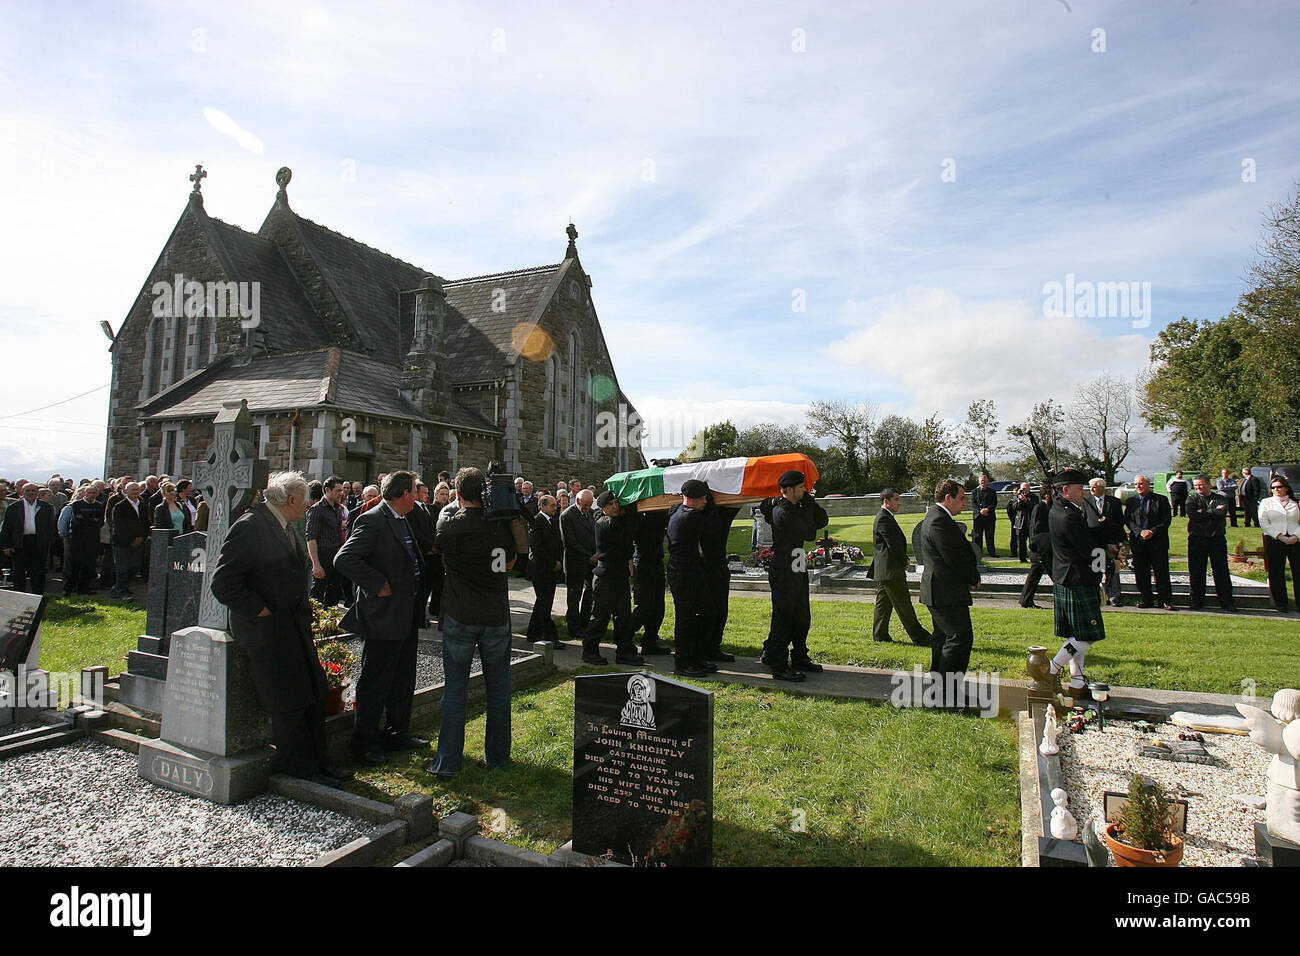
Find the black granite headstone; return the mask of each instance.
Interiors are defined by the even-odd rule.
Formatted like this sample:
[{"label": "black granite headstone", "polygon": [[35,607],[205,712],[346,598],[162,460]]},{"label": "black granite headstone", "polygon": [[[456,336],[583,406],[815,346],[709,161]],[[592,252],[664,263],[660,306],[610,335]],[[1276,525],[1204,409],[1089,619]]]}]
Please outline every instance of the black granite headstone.
[{"label": "black granite headstone", "polygon": [[151,542],[150,567],[154,570],[149,579],[146,601],[146,634],[157,639],[169,636],[166,626],[167,587],[169,576],[166,572],[169,566],[171,540],[175,535],[174,531],[156,528],[151,531]]},{"label": "black granite headstone", "polygon": [[166,566],[167,578],[167,600],[164,634],[169,636],[182,629],[194,626],[198,623],[200,601],[203,587],[206,556],[207,535],[201,531],[175,537],[172,541]]},{"label": "black granite headstone", "polygon": [[0,590],[0,668],[15,670],[26,663],[36,637],[46,606],[46,598],[42,595],[10,590]]},{"label": "black granite headstone", "polygon": [[615,860],[632,865],[703,866],[711,865],[713,790],[713,693],[650,673],[576,676],[575,680],[573,850],[591,855],[611,854]]}]

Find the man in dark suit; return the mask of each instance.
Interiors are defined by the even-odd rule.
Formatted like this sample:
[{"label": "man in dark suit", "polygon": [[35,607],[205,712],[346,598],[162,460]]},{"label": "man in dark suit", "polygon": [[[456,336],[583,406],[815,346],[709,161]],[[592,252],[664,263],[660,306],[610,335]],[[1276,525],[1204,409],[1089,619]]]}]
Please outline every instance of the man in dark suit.
[{"label": "man in dark suit", "polygon": [[519,507],[525,514],[529,521],[538,514],[540,507],[539,499],[534,492],[534,484],[530,481],[523,481],[523,492],[519,501]]},{"label": "man in dark suit", "polygon": [[966,507],[966,490],[955,479],[944,479],[935,488],[935,501],[914,533],[913,544],[917,559],[923,566],[920,594],[921,602],[930,608],[933,632],[931,670],[938,674],[965,673],[973,644],[973,628],[970,617],[971,591],[979,588],[980,576],[975,550],[954,518]]},{"label": "man in dark suit", "polygon": [[591,620],[584,634],[582,660],[588,664],[606,664],[600,646],[608,624],[612,621],[617,664],[642,665],[645,659],[637,653],[631,616],[630,569],[634,549],[633,533],[636,514],[634,504],[627,510],[622,509],[614,492],[606,489],[596,501],[602,515],[596,522],[596,564],[593,569],[593,607]]},{"label": "man in dark suit", "polygon": [[222,547],[211,582],[212,595],[230,610],[230,634],[247,656],[258,699],[271,718],[273,736],[282,772],[329,785],[351,778],[351,772],[330,765],[325,730],[328,685],[312,638],[306,555],[293,527],[304,516],[307,504],[307,483],[299,472],[282,472],[271,475],[262,503],[249,508],[231,526]]},{"label": "man in dark suit", "polygon": [[407,516],[407,520],[415,537],[417,546],[424,560],[425,573],[421,580],[422,592],[420,599],[422,608],[421,627],[428,627],[429,620],[430,595],[433,577],[433,567],[436,557],[436,551],[434,544],[436,521],[432,514],[427,483],[417,479],[416,484],[416,501]]},{"label": "man in dark suit", "polygon": [[670,512],[666,530],[668,549],[667,581],[672,594],[675,614],[674,631],[675,674],[699,678],[717,669],[715,665],[705,660],[704,632],[706,617],[707,584],[700,547],[700,536],[706,519],[704,514],[709,490],[707,483],[697,479],[688,479],[681,486],[682,503]]},{"label": "man in dark suit", "polygon": [[552,614],[558,574],[562,567],[563,553],[558,526],[558,504],[552,495],[543,495],[537,502],[538,512],[529,521],[529,577],[533,584],[535,597],[526,635],[530,641],[549,641],[558,650],[566,647],[560,640]]},{"label": "man in dark suit", "polygon": [[145,504],[142,498],[142,486],[135,482],[129,482],[124,486],[125,496],[114,506],[111,539],[115,572],[115,583],[110,593],[112,597],[128,601],[132,600],[130,582],[139,566],[144,544],[149,540],[153,516],[145,511]]},{"label": "man in dark suit", "polygon": [[[418,629],[425,619],[423,603],[424,560],[407,516],[415,505],[415,475],[407,470],[388,474],[381,491],[382,503],[359,516],[335,558],[335,566],[356,585],[356,600],[343,619],[343,628],[364,638],[361,673],[356,686],[356,717],[351,746],[356,761],[373,767],[386,763],[384,752],[426,747],[430,741],[409,734],[416,675]],[[386,724],[381,735],[381,716],[386,715]]]},{"label": "man in dark suit", "polygon": [[1105,556],[1104,589],[1108,599],[1108,604],[1114,607],[1122,606],[1121,584],[1117,562],[1118,551],[1126,536],[1123,507],[1116,497],[1106,494],[1105,479],[1098,477],[1089,482],[1090,494],[1085,495],[1083,510],[1087,525],[1094,538],[1094,546],[1103,549]]},{"label": "man in dark suit", "polygon": [[1086,476],[1077,470],[1067,468],[1057,473],[1052,482],[1059,492],[1048,517],[1053,561],[1052,569],[1054,616],[1054,633],[1064,641],[1050,665],[1050,673],[1056,678],[1069,667],[1069,684],[1061,690],[1077,701],[1091,698],[1083,668],[1087,652],[1091,646],[1105,637],[1099,590],[1105,553],[1096,530],[1089,528],[1085,512],[1091,506],[1084,503]]},{"label": "man in dark suit", "polygon": [[1013,500],[1014,508],[1012,520],[1013,538],[1013,552],[1018,556],[1021,563],[1027,563],[1029,559],[1029,547],[1032,535],[1032,515],[1038,501],[1033,494],[1029,482],[1021,483]]},{"label": "man in dark suit", "polygon": [[1208,475],[1198,475],[1194,480],[1195,493],[1189,497],[1186,507],[1187,513],[1189,588],[1191,593],[1190,606],[1192,610],[1201,610],[1204,602],[1206,566],[1207,562],[1211,565],[1217,598],[1223,611],[1235,613],[1236,609],[1227,557],[1226,522],[1232,511],[1230,502],[1221,495],[1212,491]]},{"label": "man in dark suit", "polygon": [[45,589],[46,558],[56,537],[56,518],[50,505],[39,499],[40,486],[30,482],[23,486],[21,497],[6,507],[0,529],[0,549],[12,560],[13,586],[17,590],[43,595]]},{"label": "man in dark suit", "polygon": [[567,610],[566,619],[570,637],[583,640],[590,622],[594,597],[593,586],[593,571],[596,561],[595,552],[596,548],[595,521],[591,514],[594,498],[590,492],[584,489],[577,494],[573,502],[559,517],[561,537],[564,549],[564,571],[567,594]]},{"label": "man in dark suit", "polygon": [[1165,610],[1173,610],[1171,582],[1169,568],[1169,529],[1172,517],[1172,509],[1167,498],[1153,492],[1150,479],[1143,475],[1136,475],[1135,484],[1138,494],[1125,502],[1124,521],[1128,533],[1140,597],[1138,608],[1149,608],[1154,606],[1151,579],[1154,572],[1159,600]]},{"label": "man in dark suit", "polygon": [[95,563],[101,552],[100,534],[105,522],[104,502],[100,498],[100,489],[98,483],[93,482],[88,484],[80,500],[72,502],[71,541],[71,554],[72,572],[70,581],[65,574],[65,591],[70,588],[81,594],[93,593],[96,588]]},{"label": "man in dark suit", "polygon": [[982,553],[992,557],[997,557],[995,542],[995,530],[997,514],[997,493],[989,487],[989,476],[985,473],[979,476],[979,486],[971,493],[971,501],[973,509],[973,531],[972,540]]},{"label": "man in dark suit", "polygon": [[313,582],[310,595],[327,607],[334,607],[342,600],[344,592],[344,579],[334,564],[334,559],[343,542],[343,519],[339,506],[345,485],[340,477],[330,476],[321,485],[321,498],[310,507],[306,515],[305,532],[308,553],[312,566]]},{"label": "man in dark suit", "polygon": [[871,576],[877,583],[873,621],[873,641],[890,642],[889,623],[892,611],[896,610],[912,643],[930,647],[933,637],[919,622],[911,603],[906,580],[907,552],[906,538],[895,516],[901,507],[901,497],[897,490],[887,487],[880,492],[882,506],[875,519],[873,531],[874,547]]},{"label": "man in dark suit", "polygon": [[1268,496],[1264,481],[1257,476],[1253,475],[1250,467],[1244,467],[1242,471],[1243,476],[1240,486],[1240,497],[1245,527],[1249,527],[1253,524],[1258,528],[1258,509],[1261,498]]}]

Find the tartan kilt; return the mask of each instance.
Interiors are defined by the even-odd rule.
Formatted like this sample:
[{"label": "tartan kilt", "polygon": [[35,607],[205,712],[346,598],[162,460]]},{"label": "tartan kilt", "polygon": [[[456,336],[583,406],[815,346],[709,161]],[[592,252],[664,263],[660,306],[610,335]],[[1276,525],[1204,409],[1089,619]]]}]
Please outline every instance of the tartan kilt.
[{"label": "tartan kilt", "polygon": [[1094,585],[1072,586],[1053,584],[1054,618],[1054,634],[1059,637],[1093,643],[1105,639],[1105,634],[1101,606],[1100,589]]}]

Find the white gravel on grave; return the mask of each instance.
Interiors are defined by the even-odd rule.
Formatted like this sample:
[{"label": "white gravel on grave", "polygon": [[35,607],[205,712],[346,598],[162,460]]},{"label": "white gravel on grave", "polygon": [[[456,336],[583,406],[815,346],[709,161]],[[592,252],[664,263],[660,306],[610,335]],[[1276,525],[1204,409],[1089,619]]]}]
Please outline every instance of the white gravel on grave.
[{"label": "white gravel on grave", "polygon": [[158,787],[138,776],[136,755],[90,740],[23,755],[0,761],[0,791],[5,809],[0,815],[0,866],[299,866],[373,831],[353,818],[267,793],[237,806],[223,806]]},{"label": "white gravel on grave", "polygon": [[1106,790],[1127,793],[1132,773],[1139,772],[1160,782],[1170,796],[1188,800],[1188,823],[1182,866],[1241,866],[1245,857],[1255,857],[1253,824],[1265,821],[1265,811],[1250,808],[1231,798],[1235,794],[1263,796],[1266,788],[1265,773],[1272,756],[1245,736],[1205,733],[1205,748],[1216,761],[1213,765],[1168,761],[1136,755],[1137,742],[1157,737],[1169,742],[1177,739],[1178,728],[1170,723],[1158,724],[1152,732],[1140,735],[1129,721],[1107,720],[1103,734],[1092,723],[1083,734],[1071,734],[1063,729],[1058,739],[1070,808],[1081,826],[1090,815],[1099,834],[1104,840],[1103,795]]}]

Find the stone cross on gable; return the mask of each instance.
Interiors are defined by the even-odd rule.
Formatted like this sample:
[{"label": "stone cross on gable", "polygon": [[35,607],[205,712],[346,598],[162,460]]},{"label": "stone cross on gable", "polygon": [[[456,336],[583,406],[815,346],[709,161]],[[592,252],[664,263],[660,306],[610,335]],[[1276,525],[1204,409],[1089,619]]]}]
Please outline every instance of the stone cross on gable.
[{"label": "stone cross on gable", "polygon": [[198,193],[201,191],[201,183],[202,179],[207,177],[207,172],[203,170],[201,164],[196,164],[195,172],[189,175],[188,179],[194,183],[193,192]]},{"label": "stone cross on gable", "polygon": [[214,438],[204,458],[195,468],[195,483],[202,491],[209,507],[209,518],[198,626],[226,631],[228,624],[228,610],[211,593],[211,578],[231,523],[232,513],[246,509],[251,503],[255,492],[266,487],[268,472],[267,462],[257,460],[252,441],[251,419],[246,401],[226,402],[214,420]]}]

